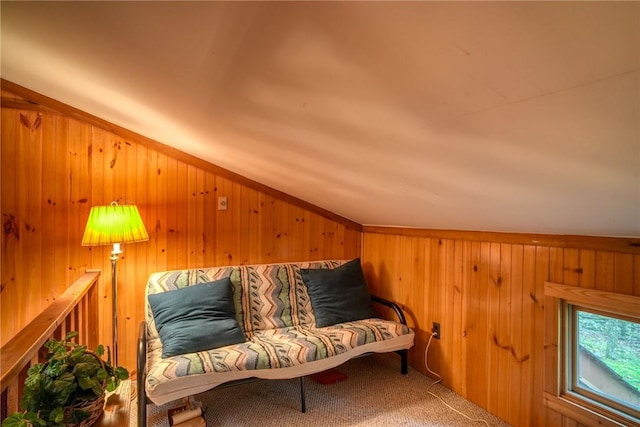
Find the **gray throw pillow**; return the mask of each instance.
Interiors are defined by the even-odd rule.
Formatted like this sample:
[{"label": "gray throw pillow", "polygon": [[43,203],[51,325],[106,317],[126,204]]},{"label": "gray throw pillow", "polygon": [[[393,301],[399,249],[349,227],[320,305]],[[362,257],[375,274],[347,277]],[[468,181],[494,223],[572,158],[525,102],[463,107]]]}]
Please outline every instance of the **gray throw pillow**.
[{"label": "gray throw pillow", "polygon": [[246,339],[236,320],[232,292],[232,285],[229,277],[212,282],[193,285],[171,291],[148,295],[148,299],[163,348],[162,358],[166,357],[212,349],[228,345],[244,342]]},{"label": "gray throw pillow", "polygon": [[334,269],[300,269],[301,275],[308,291],[316,321],[316,327],[324,327],[344,322],[376,317],[376,313],[373,309],[371,299],[361,266],[360,259],[356,258]]}]

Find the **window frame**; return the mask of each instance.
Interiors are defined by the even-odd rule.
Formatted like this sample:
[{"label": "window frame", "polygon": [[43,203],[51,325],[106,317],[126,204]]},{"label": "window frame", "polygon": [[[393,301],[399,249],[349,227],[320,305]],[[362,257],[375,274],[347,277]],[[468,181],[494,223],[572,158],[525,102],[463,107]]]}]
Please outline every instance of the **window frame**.
[{"label": "window frame", "polygon": [[566,355],[563,360],[564,364],[564,380],[561,386],[561,394],[570,395],[577,399],[586,399],[589,403],[607,410],[626,416],[628,414],[633,418],[640,419],[640,411],[618,402],[614,399],[610,399],[586,388],[579,384],[579,366],[577,350],[579,344],[578,339],[578,314],[580,311],[614,319],[630,322],[640,323],[640,319],[608,312],[565,302],[563,308],[567,323],[565,330],[566,336],[563,342],[565,347]]},{"label": "window frame", "polygon": [[577,319],[573,321],[572,314],[577,318],[577,311],[581,310],[605,316],[629,321],[640,322],[640,314],[637,309],[640,305],[640,297],[590,289],[550,282],[545,282],[545,297],[549,297],[549,304],[544,304],[551,309],[545,311],[546,333],[545,344],[546,359],[545,368],[556,374],[547,376],[545,387],[545,405],[582,423],[615,426],[627,425],[640,426],[640,419],[633,410],[629,411],[623,406],[609,405],[607,399],[603,402],[601,396],[579,387],[579,392],[572,390],[573,382],[577,377],[577,367],[572,366],[575,359],[573,340],[577,333]]}]

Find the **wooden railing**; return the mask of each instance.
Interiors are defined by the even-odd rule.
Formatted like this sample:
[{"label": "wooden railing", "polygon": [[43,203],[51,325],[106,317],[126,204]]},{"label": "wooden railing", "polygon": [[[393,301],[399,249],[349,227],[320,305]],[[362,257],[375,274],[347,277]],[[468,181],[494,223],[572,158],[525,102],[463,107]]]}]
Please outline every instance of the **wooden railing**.
[{"label": "wooden railing", "polygon": [[86,345],[90,348],[95,348],[98,344],[98,280],[100,275],[100,271],[92,271],[84,274],[77,280],[47,308],[0,349],[0,374],[1,402],[0,419],[4,420],[8,414],[18,411],[19,403],[28,369],[32,365],[43,361],[42,352],[43,346],[50,338],[63,339],[68,331],[79,331],[77,342]]}]

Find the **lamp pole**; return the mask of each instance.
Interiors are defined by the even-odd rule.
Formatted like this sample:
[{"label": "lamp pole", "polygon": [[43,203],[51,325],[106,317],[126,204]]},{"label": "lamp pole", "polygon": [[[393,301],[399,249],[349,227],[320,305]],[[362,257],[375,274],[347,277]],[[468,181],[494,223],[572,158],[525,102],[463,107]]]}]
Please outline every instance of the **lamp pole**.
[{"label": "lamp pole", "polygon": [[118,332],[117,309],[117,263],[119,255],[122,253],[119,243],[114,243],[110,259],[111,263],[112,283],[112,307],[113,323],[112,327],[113,331],[113,366],[118,366]]}]

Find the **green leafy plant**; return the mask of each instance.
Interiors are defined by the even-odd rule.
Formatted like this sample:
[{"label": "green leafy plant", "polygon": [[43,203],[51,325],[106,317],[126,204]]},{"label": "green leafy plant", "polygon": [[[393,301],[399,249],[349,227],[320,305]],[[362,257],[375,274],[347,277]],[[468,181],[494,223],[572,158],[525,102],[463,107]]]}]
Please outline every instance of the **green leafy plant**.
[{"label": "green leafy plant", "polygon": [[70,331],[62,341],[50,340],[44,345],[48,351],[46,362],[35,365],[29,368],[21,401],[24,412],[13,413],[3,421],[2,427],[57,427],[73,424],[77,424],[90,417],[91,413],[81,408],[83,402],[91,402],[103,396],[105,391],[114,391],[121,381],[129,377],[128,371],[122,367],[112,367],[110,353],[108,353],[106,362],[102,358],[105,352],[104,346],[99,345],[94,352],[72,341],[79,333]]}]

